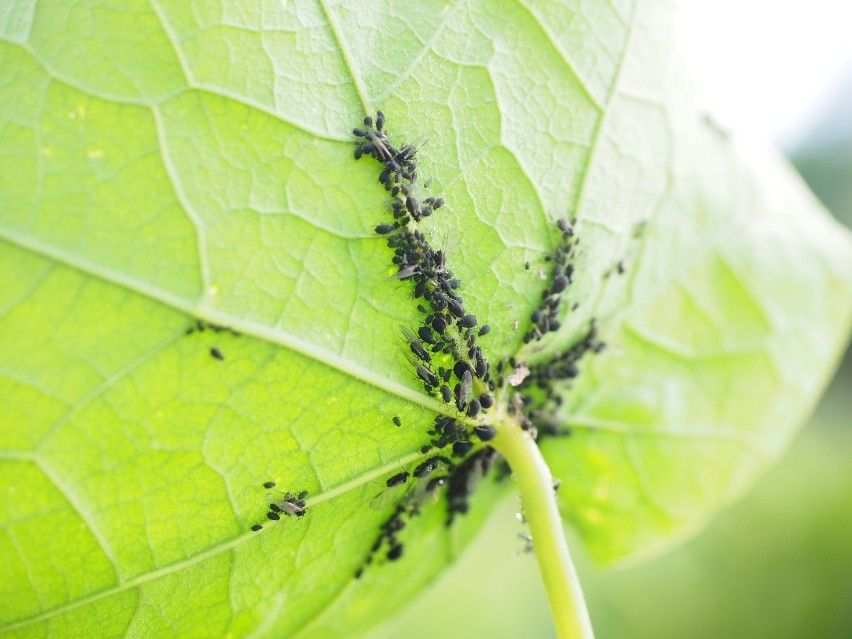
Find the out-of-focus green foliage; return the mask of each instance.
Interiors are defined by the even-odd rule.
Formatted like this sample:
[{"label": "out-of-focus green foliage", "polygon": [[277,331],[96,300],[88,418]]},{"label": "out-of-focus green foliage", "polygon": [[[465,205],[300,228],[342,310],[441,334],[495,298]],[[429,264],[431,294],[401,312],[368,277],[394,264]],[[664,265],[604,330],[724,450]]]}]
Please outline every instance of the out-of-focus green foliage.
[{"label": "out-of-focus green foliage", "polygon": [[831,145],[818,149],[803,150],[792,158],[795,165],[823,202],[836,217],[848,227],[852,228],[852,158],[852,144]]}]

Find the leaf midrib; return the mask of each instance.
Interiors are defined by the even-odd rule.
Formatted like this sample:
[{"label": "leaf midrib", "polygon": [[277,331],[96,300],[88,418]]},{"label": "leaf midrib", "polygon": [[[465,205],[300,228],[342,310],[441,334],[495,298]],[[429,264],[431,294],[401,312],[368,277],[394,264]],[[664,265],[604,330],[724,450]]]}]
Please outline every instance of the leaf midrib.
[{"label": "leaf midrib", "polygon": [[353,361],[289,333],[205,306],[202,297],[194,303],[186,299],[153,286],[146,282],[96,263],[48,244],[0,226],[0,238],[23,249],[53,260],[66,266],[142,295],[194,317],[219,325],[227,326],[240,332],[286,348],[368,384],[437,413],[445,413],[443,405],[436,400],[380,374]]}]

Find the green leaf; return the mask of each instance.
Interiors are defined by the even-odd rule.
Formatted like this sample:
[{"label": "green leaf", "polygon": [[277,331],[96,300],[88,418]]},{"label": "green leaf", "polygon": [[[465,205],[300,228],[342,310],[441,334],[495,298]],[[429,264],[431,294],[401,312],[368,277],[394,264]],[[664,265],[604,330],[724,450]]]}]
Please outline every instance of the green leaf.
[{"label": "green leaf", "polygon": [[[386,218],[374,167],[353,161],[350,129],[377,106],[386,110],[395,141],[426,135],[420,169],[449,204],[423,226],[460,278],[467,308],[494,329],[481,343],[491,363],[517,352],[543,285],[537,271],[557,242],[556,218],[577,215],[582,250],[569,300],[581,304],[535,357],[541,359],[570,345],[594,316],[610,348],[587,364],[558,415],[573,435],[542,442],[557,476],[563,513],[603,560],[643,552],[698,524],[739,490],[778,452],[815,403],[849,328],[852,243],[775,159],[746,156],[695,116],[673,51],[670,7],[659,3],[506,3],[315,3],[16,0],[0,8],[0,348],[0,490],[2,494],[0,625],[13,636],[193,635],[350,636],[407,600],[458,554],[505,486],[489,482],[476,496],[470,513],[448,529],[441,504],[428,507],[402,534],[407,554],[353,579],[389,512],[368,506],[388,476],[416,460],[440,403],[424,395],[405,358],[398,327],[418,321],[409,288],[390,278],[390,252],[371,229]],[[307,516],[248,531],[265,513],[265,480],[310,494]],[[197,316],[240,332],[187,331]],[[628,272],[606,276],[623,259]]]}]

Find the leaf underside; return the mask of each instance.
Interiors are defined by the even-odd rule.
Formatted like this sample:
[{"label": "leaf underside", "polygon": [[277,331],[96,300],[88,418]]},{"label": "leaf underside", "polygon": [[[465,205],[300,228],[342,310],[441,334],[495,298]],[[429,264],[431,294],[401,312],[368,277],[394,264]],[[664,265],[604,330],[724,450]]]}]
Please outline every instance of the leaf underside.
[{"label": "leaf underside", "polygon": [[[694,114],[673,46],[672,8],[665,2],[508,3],[496,12],[494,2],[316,3],[14,0],[0,8],[0,487],[2,495],[0,626],[13,636],[218,635],[350,637],[407,600],[455,558],[507,484],[488,483],[476,494],[470,514],[448,528],[441,504],[426,508],[404,533],[406,556],[353,577],[389,512],[368,505],[387,477],[415,459],[439,404],[424,394],[404,357],[399,326],[418,322],[408,286],[390,278],[389,251],[371,229],[387,219],[373,167],[352,161],[351,128],[377,107],[389,113],[392,139],[423,136],[421,170],[448,205],[421,225],[460,278],[467,308],[493,327],[480,344],[492,363],[518,352],[543,285],[538,273],[558,240],[555,219],[576,216],[582,242],[569,301],[580,305],[530,358],[540,362],[569,346],[595,317],[608,346],[565,391],[558,419],[571,435],[543,440],[565,517],[602,562],[663,548],[737,494],[779,452],[813,407],[849,330],[852,242],[776,159],[743,150]],[[249,532],[266,510],[264,481],[274,479],[282,490],[308,490],[310,512]],[[187,331],[197,316],[239,332]]]}]

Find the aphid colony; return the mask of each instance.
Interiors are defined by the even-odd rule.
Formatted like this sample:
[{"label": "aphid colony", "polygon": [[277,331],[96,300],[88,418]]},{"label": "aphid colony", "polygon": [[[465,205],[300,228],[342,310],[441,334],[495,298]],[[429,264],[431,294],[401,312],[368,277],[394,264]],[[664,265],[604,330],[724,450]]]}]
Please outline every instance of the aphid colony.
[{"label": "aphid colony", "polygon": [[[452,460],[442,455],[432,456],[411,471],[400,471],[387,479],[385,488],[371,501],[371,507],[382,508],[396,502],[393,514],[385,521],[364,565],[356,571],[356,578],[381,550],[389,561],[402,557],[403,545],[398,537],[409,519],[418,514],[422,505],[446,488],[448,526],[457,515],[468,512],[470,495],[498,457],[496,451],[488,445],[477,448],[472,436],[489,443],[497,434],[496,428],[480,421],[482,414],[493,406],[495,389],[512,394],[508,409],[525,429],[537,434],[537,418],[543,415],[548,401],[561,401],[552,389],[552,381],[576,375],[576,361],[588,351],[597,351],[604,346],[596,341],[594,326],[588,337],[549,363],[528,366],[511,359],[498,364],[495,380],[476,339],[489,333],[488,325],[477,328],[478,318],[466,312],[459,292],[460,284],[446,264],[443,251],[433,249],[415,224],[444,206],[443,198],[418,199],[416,147],[406,144],[397,149],[387,138],[384,113],[378,112],[374,125],[371,117],[364,118],[364,127],[352,130],[358,141],[354,159],[368,155],[384,165],[378,179],[391,196],[392,223],[379,224],[374,231],[384,237],[392,250],[397,279],[410,281],[424,321],[416,330],[402,329],[411,356],[407,358],[427,393],[459,412],[455,416],[438,415],[428,433],[432,439],[419,450],[424,455],[433,450],[451,450]],[[561,297],[572,282],[574,250],[579,241],[569,220],[559,220],[560,239],[554,254],[545,258],[553,264],[549,284],[543,292],[541,306],[531,315],[532,327],[523,338],[527,344],[561,328],[558,318]],[[393,423],[399,427],[402,421],[394,416]],[[527,396],[533,385],[539,392]],[[475,419],[473,429],[465,424]]]},{"label": "aphid colony", "polygon": [[577,377],[580,372],[578,364],[585,355],[601,353],[607,345],[599,340],[596,322],[593,318],[587,332],[582,338],[568,349],[547,360],[531,365],[529,375],[519,388],[523,393],[524,410],[540,436],[569,435],[568,429],[560,428],[550,417],[558,406],[562,405],[562,397],[553,386],[557,382],[571,380]]},{"label": "aphid colony", "polygon": [[[386,488],[371,500],[371,508],[382,509],[394,501],[399,500],[390,518],[381,526],[380,531],[363,565],[354,574],[359,579],[365,567],[373,562],[375,556],[384,549],[385,558],[392,561],[398,559],[403,555],[404,547],[398,536],[405,527],[409,519],[418,515],[422,506],[435,499],[442,488],[446,487],[447,503],[447,525],[451,524],[457,515],[467,513],[469,506],[469,498],[488,471],[496,455],[496,450],[485,446],[456,465],[450,459],[439,455],[431,457],[417,465],[411,472],[403,471],[395,474],[386,480]],[[434,474],[441,470],[447,471],[439,474]]]},{"label": "aphid colony", "polygon": [[579,238],[575,235],[572,222],[561,218],[557,223],[561,236],[554,255],[548,255],[545,259],[554,264],[551,270],[550,285],[542,293],[542,302],[531,316],[532,327],[524,336],[524,342],[528,344],[535,340],[540,340],[546,333],[558,331],[562,324],[558,319],[561,296],[573,281],[574,267],[573,260],[575,248],[579,242]]},{"label": "aphid colony", "polygon": [[[418,199],[416,147],[412,145],[394,146],[387,137],[384,114],[378,111],[375,123],[371,117],[364,118],[364,127],[352,130],[358,141],[354,156],[357,160],[368,154],[383,165],[379,179],[391,196],[393,222],[377,225],[374,232],[386,238],[387,246],[392,249],[397,279],[411,282],[424,322],[414,330],[404,327],[402,331],[410,354],[408,360],[427,393],[443,402],[459,416],[438,415],[428,433],[430,441],[419,450],[424,455],[433,450],[449,450],[448,455],[464,460],[457,465],[445,455],[433,455],[410,471],[401,471],[387,479],[385,489],[371,501],[371,507],[382,508],[396,501],[393,514],[383,525],[364,565],[370,564],[376,554],[383,550],[387,560],[399,559],[403,553],[403,546],[398,537],[409,519],[417,514],[424,503],[434,498],[446,486],[448,498],[448,525],[454,516],[467,511],[469,494],[489,467],[496,452],[487,447],[474,452],[473,436],[486,443],[498,434],[493,426],[482,424],[469,428],[463,421],[479,418],[494,405],[493,393],[495,384],[477,338],[489,334],[490,326],[479,326],[476,316],[467,312],[459,292],[460,283],[446,264],[443,251],[433,249],[415,225],[445,205],[442,198]],[[401,421],[395,416],[392,423],[400,427]],[[360,578],[363,566],[355,574]]]},{"label": "aphid colony", "polygon": [[393,561],[400,558],[403,554],[404,547],[397,535],[405,528],[408,519],[417,515],[424,504],[435,499],[442,487],[447,484],[448,474],[432,475],[441,468],[451,472],[454,468],[453,462],[445,456],[435,455],[417,465],[411,472],[403,471],[395,474],[386,480],[386,487],[371,500],[370,507],[376,509],[382,509],[396,501],[393,513],[382,525],[379,533],[364,563],[355,573],[356,578],[360,577],[365,567],[373,562],[375,556],[384,549],[386,559]]},{"label": "aphid colony", "polygon": [[[599,353],[606,345],[598,340],[596,324],[594,318],[585,336],[567,350],[547,360],[532,364],[517,361],[514,357],[500,361],[496,367],[497,387],[510,393],[508,413],[514,416],[524,429],[533,432],[534,436],[564,434],[569,431],[556,427],[550,415],[562,402],[562,398],[554,386],[554,382],[573,379],[579,374],[578,361],[588,353]],[[545,257],[545,261],[553,264],[547,286],[542,292],[542,301],[530,318],[532,328],[524,334],[524,344],[542,340],[545,334],[560,330],[559,312],[562,297],[572,283],[575,269],[574,260],[579,239],[574,230],[575,220],[562,219],[557,221],[560,237],[554,253]],[[575,302],[570,311],[576,311],[579,305]],[[506,389],[506,382],[512,390]]]},{"label": "aphid colony", "polygon": [[397,268],[396,279],[412,281],[414,298],[424,300],[417,308],[424,314],[424,322],[415,332],[403,326],[403,333],[412,355],[409,359],[414,371],[427,392],[472,418],[493,405],[494,382],[491,378],[488,364],[475,338],[491,331],[487,324],[477,329],[478,319],[465,311],[462,298],[458,292],[460,282],[446,265],[443,251],[432,249],[422,233],[411,224],[427,217],[444,205],[444,199],[429,197],[419,201],[415,188],[417,177],[416,146],[404,145],[398,149],[391,144],[384,130],[385,115],[379,110],[374,124],[370,116],[364,118],[364,127],[352,130],[359,141],[355,151],[355,159],[368,155],[385,165],[378,178],[390,194],[394,223],[379,224],[375,229],[377,234],[387,236],[387,244],[394,252],[393,262]]},{"label": "aphid colony", "polygon": [[[277,500],[269,500],[269,510],[266,514],[268,520],[275,521],[280,520],[280,515],[293,516],[300,518],[305,515],[307,508],[305,499],[308,495],[307,491],[302,491],[297,495],[289,491],[282,493],[284,498]],[[277,484],[273,481],[268,481],[263,484],[263,488],[272,489]],[[256,524],[251,527],[251,530],[256,532],[262,529],[262,524]]]}]

